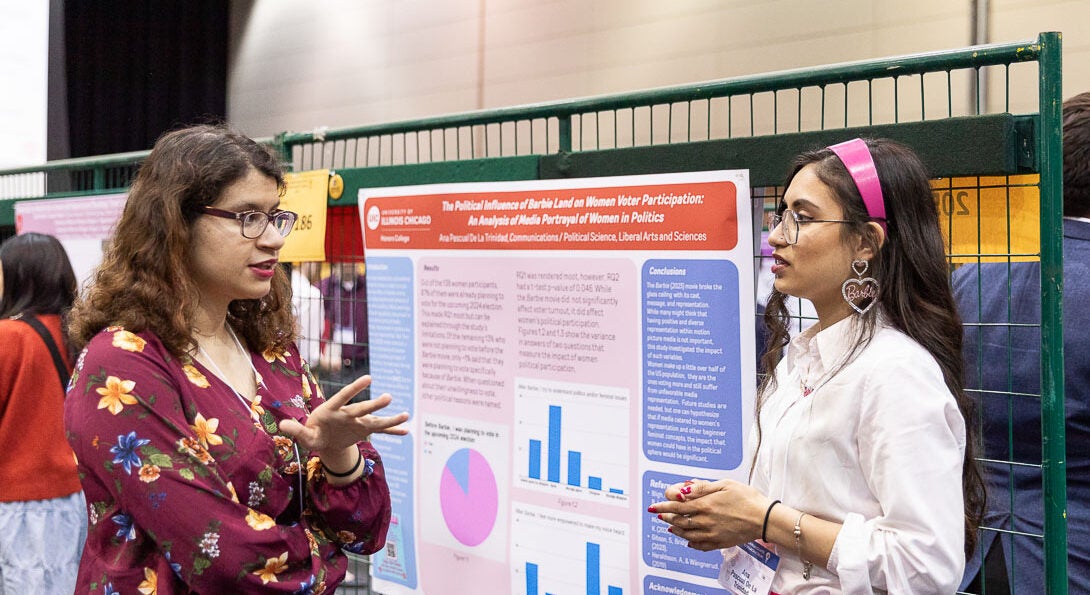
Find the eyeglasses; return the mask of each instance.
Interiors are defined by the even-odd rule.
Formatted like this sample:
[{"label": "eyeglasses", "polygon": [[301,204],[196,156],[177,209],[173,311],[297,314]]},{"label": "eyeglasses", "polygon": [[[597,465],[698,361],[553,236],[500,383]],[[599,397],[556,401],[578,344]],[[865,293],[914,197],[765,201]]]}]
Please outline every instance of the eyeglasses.
[{"label": "eyeglasses", "polygon": [[780,213],[773,214],[770,220],[769,232],[787,222],[782,227],[781,231],[787,244],[792,245],[797,243],[799,236],[799,229],[802,224],[817,223],[852,223],[852,221],[846,220],[822,220],[814,219],[804,216],[800,217],[797,213],[789,209],[786,209]]},{"label": "eyeglasses", "polygon": [[295,212],[283,210],[276,210],[270,213],[254,210],[235,212],[219,209],[203,205],[200,210],[205,214],[226,219],[235,219],[240,222],[241,234],[248,239],[255,239],[261,236],[271,221],[281,237],[286,237],[291,231],[298,217]]}]

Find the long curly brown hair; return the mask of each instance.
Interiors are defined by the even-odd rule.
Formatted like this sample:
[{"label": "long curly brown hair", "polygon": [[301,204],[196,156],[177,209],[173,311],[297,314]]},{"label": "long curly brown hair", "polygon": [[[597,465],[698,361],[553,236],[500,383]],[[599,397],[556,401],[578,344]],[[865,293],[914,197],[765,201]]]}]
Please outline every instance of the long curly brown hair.
[{"label": "long curly brown hair", "polygon": [[[861,236],[876,256],[869,262],[871,276],[877,279],[880,287],[877,306],[861,316],[860,330],[852,350],[839,364],[840,368],[848,364],[872,340],[879,311],[892,326],[913,339],[928,351],[942,370],[945,384],[954,397],[965,421],[967,430],[962,483],[965,512],[965,552],[971,557],[986,504],[985,483],[975,454],[979,452],[978,435],[974,432],[975,404],[964,390],[962,346],[963,331],[953,295],[940,227],[926,168],[917,155],[906,146],[884,139],[866,140],[878,172],[888,217],[886,242],[882,243],[869,223],[871,219],[857,187],[844,165],[829,148],[804,153],[797,157],[785,184],[785,189],[801,169],[813,164],[818,178],[831,188],[849,223],[841,228],[843,240]],[[773,393],[776,385],[775,370],[789,341],[788,326],[791,320],[784,294],[773,290],[766,306],[764,317],[768,340],[761,364],[764,378],[758,391],[756,410],[758,422],[756,429],[757,449],[761,442],[760,412],[767,396]]]},{"label": "long curly brown hair", "polygon": [[[151,330],[176,357],[191,352],[196,343],[191,326],[199,298],[188,259],[193,225],[201,207],[213,204],[227,187],[245,177],[252,168],[274,180],[284,190],[283,166],[268,148],[222,125],[201,125],[168,132],[159,138],[133,181],[123,212],[100,265],[86,291],[75,303],[69,318],[68,330],[74,346],[80,349],[105,327],[119,325],[133,332]],[[228,305],[228,321],[254,351],[285,350],[296,340],[290,301],[290,283],[284,270],[277,267],[270,292],[261,299],[237,300]]]}]

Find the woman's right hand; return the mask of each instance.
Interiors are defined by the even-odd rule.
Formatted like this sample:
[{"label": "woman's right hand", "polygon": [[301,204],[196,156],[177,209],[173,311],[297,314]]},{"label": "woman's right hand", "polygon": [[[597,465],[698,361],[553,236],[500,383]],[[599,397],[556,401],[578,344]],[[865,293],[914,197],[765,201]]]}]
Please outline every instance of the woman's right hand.
[{"label": "woman's right hand", "polygon": [[357,443],[366,440],[373,432],[404,436],[409,430],[402,425],[408,420],[408,413],[404,412],[388,417],[373,415],[390,404],[392,397],[386,393],[374,399],[353,403],[348,401],[371,384],[371,376],[365,375],[350,383],[312,411],[304,423],[291,419],[281,420],[279,426],[281,431],[309,450],[318,453],[324,462],[336,468],[344,458],[352,459],[352,455],[344,453]]},{"label": "woman's right hand", "polygon": [[766,496],[747,484],[728,479],[713,481],[693,480],[670,486],[665,493],[666,501],[653,504],[648,510],[670,525],[670,532],[689,542],[689,547],[704,551],[729,547],[752,541],[760,537],[764,513],[770,502]]},{"label": "woman's right hand", "polygon": [[697,498],[706,493],[703,489],[698,489],[694,495],[694,485],[711,483],[710,481],[694,478],[689,480],[669,486],[664,492],[664,497],[668,500],[681,502]]}]

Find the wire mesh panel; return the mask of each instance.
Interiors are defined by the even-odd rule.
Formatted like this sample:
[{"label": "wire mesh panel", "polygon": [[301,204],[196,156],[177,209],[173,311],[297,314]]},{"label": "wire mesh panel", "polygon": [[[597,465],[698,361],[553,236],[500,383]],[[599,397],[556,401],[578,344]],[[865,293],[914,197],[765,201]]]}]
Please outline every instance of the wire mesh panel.
[{"label": "wire mesh panel", "polygon": [[15,234],[14,204],[17,200],[100,194],[122,191],[130,185],[139,163],[147,152],[139,152],[100,157],[55,161],[42,166],[5,170],[0,171],[0,241]]},{"label": "wire mesh panel", "polygon": [[360,168],[470,160],[496,157],[556,153],[561,146],[560,119],[556,117],[514,119],[510,121],[491,122],[492,116],[488,115],[480,123],[470,119],[464,124],[448,125],[426,122],[406,125],[404,129],[392,129],[388,126],[365,129],[319,132],[303,135],[289,135],[286,140],[292,165],[296,170]]}]

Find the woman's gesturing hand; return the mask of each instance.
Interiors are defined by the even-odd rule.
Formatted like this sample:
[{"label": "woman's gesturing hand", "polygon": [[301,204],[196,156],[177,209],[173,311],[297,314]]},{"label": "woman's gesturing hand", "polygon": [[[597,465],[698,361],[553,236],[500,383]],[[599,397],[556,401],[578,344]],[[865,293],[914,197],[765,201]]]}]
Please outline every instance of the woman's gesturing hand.
[{"label": "woman's gesturing hand", "polygon": [[670,532],[689,542],[689,547],[704,551],[729,547],[754,540],[760,537],[763,514],[769,502],[767,497],[748,485],[728,479],[713,481],[694,480],[668,487],[665,494],[667,501],[652,504],[648,511],[670,525]]},{"label": "woman's gesturing hand", "polygon": [[323,453],[340,454],[348,447],[367,439],[371,434],[378,433],[405,435],[409,430],[402,425],[408,420],[408,413],[404,412],[388,417],[373,415],[389,405],[393,398],[387,393],[374,399],[348,404],[349,400],[371,384],[371,376],[365,375],[352,382],[311,412],[304,424],[292,419],[282,420],[279,425],[281,431],[307,449],[324,457]]}]

